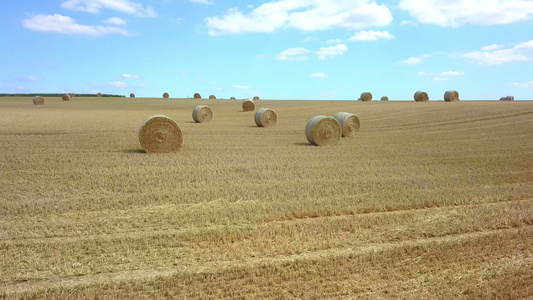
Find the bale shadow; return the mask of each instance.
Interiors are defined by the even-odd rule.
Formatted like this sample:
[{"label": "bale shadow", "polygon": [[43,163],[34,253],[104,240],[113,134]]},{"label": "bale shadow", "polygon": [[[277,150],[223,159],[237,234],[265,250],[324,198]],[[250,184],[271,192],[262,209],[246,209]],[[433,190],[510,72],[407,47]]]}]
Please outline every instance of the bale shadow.
[{"label": "bale shadow", "polygon": [[299,142],[301,143],[296,143],[293,145],[302,146],[315,146],[309,143],[307,143]]},{"label": "bale shadow", "polygon": [[125,152],[123,153],[134,154],[145,154],[146,152],[145,150],[141,149],[128,149],[123,151]]}]

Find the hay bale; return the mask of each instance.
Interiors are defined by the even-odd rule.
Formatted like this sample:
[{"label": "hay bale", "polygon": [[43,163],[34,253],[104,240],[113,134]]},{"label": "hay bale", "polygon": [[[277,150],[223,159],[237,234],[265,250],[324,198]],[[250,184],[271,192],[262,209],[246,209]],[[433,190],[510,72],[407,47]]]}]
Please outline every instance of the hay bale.
[{"label": "hay bale", "polygon": [[454,102],[459,101],[459,95],[457,91],[451,90],[449,90],[445,92],[444,97],[444,101],[449,102]]},{"label": "hay bale", "polygon": [[256,100],[260,100],[259,96],[254,96],[253,98],[254,102]]},{"label": "hay bale", "polygon": [[211,95],[210,94],[209,99],[216,99],[216,96],[215,95]]},{"label": "hay bale", "polygon": [[102,93],[97,93],[97,97],[102,97]]},{"label": "hay bale", "polygon": [[211,109],[208,106],[204,105],[198,105],[193,109],[192,116],[194,121],[198,123],[210,123],[213,117],[213,113]]},{"label": "hay bale", "polygon": [[233,97],[230,97],[230,100],[235,100],[237,98]]},{"label": "hay bale", "polygon": [[68,94],[70,98],[74,98],[76,95],[74,93],[70,93]]},{"label": "hay bale", "polygon": [[508,96],[504,97],[501,97],[500,100],[503,101],[514,101],[514,96]]},{"label": "hay bale", "polygon": [[147,119],[141,126],[138,132],[138,136],[142,149],[149,153],[164,153],[177,152],[180,148],[183,142],[182,132],[180,128],[173,120],[166,116],[162,115],[155,115]]},{"label": "hay bale", "polygon": [[363,101],[372,101],[372,94],[368,92],[364,92],[363,94],[362,92],[360,99]]},{"label": "hay bale", "polygon": [[201,95],[199,93],[195,93],[193,97],[195,99],[201,99]]},{"label": "hay bale", "polygon": [[130,98],[135,98],[135,94],[133,93],[131,93],[130,96]]},{"label": "hay bale", "polygon": [[342,112],[338,112],[333,116],[339,123],[341,127],[343,137],[349,137],[353,136],[359,131],[360,127],[360,121],[357,115],[353,114],[354,113]]},{"label": "hay bale", "polygon": [[310,119],[306,126],[306,136],[309,142],[314,145],[321,146],[336,145],[340,139],[342,134],[341,125],[335,118],[327,116],[320,115],[314,117]]},{"label": "hay bale", "polygon": [[44,98],[40,96],[35,96],[33,99],[33,103],[36,105],[44,105]]},{"label": "hay bale", "polygon": [[69,101],[70,100],[70,96],[67,94],[66,94],[62,96],[62,100],[65,101]]},{"label": "hay bale", "polygon": [[389,101],[389,98],[387,96],[383,96],[382,98],[381,96],[381,101]]},{"label": "hay bale", "polygon": [[422,91],[417,91],[414,95],[414,100],[417,102],[422,102],[429,101],[429,98],[427,93]]},{"label": "hay bale", "polygon": [[163,95],[163,98],[166,98],[164,99],[169,98],[169,95],[166,91]]},{"label": "hay bale", "polygon": [[267,127],[275,125],[277,121],[277,114],[272,109],[266,108],[260,108],[255,114],[254,119],[257,126],[262,127]]},{"label": "hay bale", "polygon": [[255,109],[255,104],[253,100],[249,99],[244,99],[242,103],[243,112],[244,111],[254,111]]}]

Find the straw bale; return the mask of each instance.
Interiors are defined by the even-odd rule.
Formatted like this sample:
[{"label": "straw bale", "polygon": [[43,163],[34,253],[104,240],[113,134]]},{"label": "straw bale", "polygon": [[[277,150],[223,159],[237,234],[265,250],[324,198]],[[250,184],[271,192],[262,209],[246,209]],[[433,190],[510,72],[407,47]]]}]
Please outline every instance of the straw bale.
[{"label": "straw bale", "polygon": [[209,99],[216,99],[216,96],[215,95],[211,95],[210,94]]},{"label": "straw bale", "polygon": [[255,96],[254,95],[253,100],[260,100],[259,96]]},{"label": "straw bale", "polygon": [[362,92],[360,99],[363,101],[372,101],[372,94],[368,92],[364,92],[363,94]]},{"label": "straw bale", "polygon": [[340,139],[342,134],[341,126],[339,122],[334,118],[329,116],[320,115],[314,117],[310,119],[306,126],[306,137],[310,143],[317,146],[321,146],[336,145]]},{"label": "straw bale", "polygon": [[135,94],[133,93],[131,93],[130,96],[130,98],[135,98]]},{"label": "straw bale", "polygon": [[169,98],[169,95],[166,91],[163,95],[163,98]]},{"label": "straw bale", "polygon": [[514,96],[508,96],[504,97],[501,97],[500,100],[503,101],[514,101]]},{"label": "straw bale", "polygon": [[233,97],[230,97],[230,100],[235,100],[237,98]]},{"label": "straw bale", "polygon": [[183,142],[182,132],[180,128],[173,120],[166,116],[162,115],[156,115],[148,118],[141,126],[138,132],[138,136],[142,149],[149,153],[164,153],[177,152],[180,148]]},{"label": "straw bale", "polygon": [[341,127],[342,133],[342,137],[349,137],[353,136],[359,131],[360,127],[360,121],[358,117],[358,116],[352,113],[344,112],[338,112],[333,116],[339,123]]},{"label": "straw bale", "polygon": [[77,96],[73,93],[72,93],[67,94],[71,97],[69,98],[73,98]]},{"label": "straw bale", "polygon": [[204,105],[198,105],[193,109],[192,116],[194,121],[198,123],[210,123],[213,117],[213,113],[211,109],[208,106]]},{"label": "straw bale", "polygon": [[444,97],[444,101],[449,102],[454,102],[459,101],[459,95],[457,91],[451,90],[449,90],[445,92]]},{"label": "straw bale", "polygon": [[418,102],[424,102],[429,100],[429,97],[427,93],[422,91],[417,91],[414,95],[414,100]]},{"label": "straw bale", "polygon": [[255,114],[254,119],[257,126],[262,127],[267,127],[275,125],[277,121],[277,114],[272,109],[266,108],[260,108]]},{"label": "straw bale", "polygon": [[102,97],[102,94],[101,93],[97,93],[97,97]]},{"label": "straw bale", "polygon": [[40,96],[35,96],[33,99],[33,103],[36,105],[44,105],[44,98]]},{"label": "straw bale", "polygon": [[69,101],[70,100],[70,96],[67,94],[66,94],[62,96],[62,100],[65,101]]},{"label": "straw bale", "polygon": [[195,93],[193,97],[195,99],[201,99],[201,95],[199,93]]},{"label": "straw bale", "polygon": [[242,105],[243,111],[254,111],[255,109],[255,104],[253,100],[249,99],[245,99],[244,101],[243,99]]},{"label": "straw bale", "polygon": [[387,96],[383,96],[382,98],[381,96],[381,101],[389,101],[389,98]]}]

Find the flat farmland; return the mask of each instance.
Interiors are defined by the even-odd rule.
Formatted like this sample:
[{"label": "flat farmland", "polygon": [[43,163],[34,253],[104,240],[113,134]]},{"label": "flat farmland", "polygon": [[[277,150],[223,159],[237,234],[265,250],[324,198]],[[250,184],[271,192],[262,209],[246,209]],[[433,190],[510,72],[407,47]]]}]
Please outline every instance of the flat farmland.
[{"label": "flat farmland", "polygon": [[[417,103],[413,101],[256,101],[256,109],[264,107],[275,110],[279,119],[274,127],[260,128],[254,124],[254,112],[243,112],[239,100],[127,98],[74,98],[68,101],[46,97],[44,106],[33,105],[31,98],[0,98],[0,298],[11,299],[444,299],[524,299],[533,297],[533,101],[478,101]],[[354,138],[342,138],[336,146],[322,147],[311,146],[304,135],[307,121],[315,115],[332,115],[341,111],[356,113],[362,126]],[[182,128],[184,143],[178,154],[145,154],[136,134],[147,117],[160,114],[170,117]],[[191,113],[195,105],[207,104],[214,112],[212,123],[194,124]]]}]

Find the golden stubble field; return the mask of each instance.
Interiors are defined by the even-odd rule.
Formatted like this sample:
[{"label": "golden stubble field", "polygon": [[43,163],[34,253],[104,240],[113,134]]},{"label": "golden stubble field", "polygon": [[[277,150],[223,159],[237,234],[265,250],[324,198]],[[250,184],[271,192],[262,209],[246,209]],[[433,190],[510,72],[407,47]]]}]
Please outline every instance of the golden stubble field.
[{"label": "golden stubble field", "polygon": [[[474,101],[453,103],[435,102],[272,101],[256,100],[256,108],[267,107],[276,110],[279,120],[274,127],[258,128],[253,121],[254,112],[242,112],[241,101],[227,100],[96,98],[74,98],[66,103],[59,98],[46,98],[44,106],[35,106],[29,98],[0,98],[0,299],[272,299],[289,298],[312,299],[477,299],[533,298],[533,102]],[[332,115],[341,110],[358,114],[362,128],[355,138],[343,138],[336,147],[312,147],[305,138],[305,125],[313,115]],[[178,154],[147,154],[142,151],[137,136],[138,128],[150,115],[165,114],[177,122],[183,131],[184,143]],[[206,124],[194,123],[191,114],[194,106],[208,104],[214,112],[213,122]]]}]

